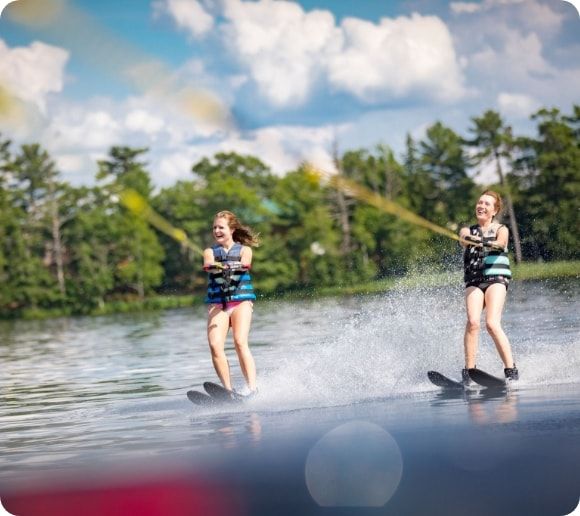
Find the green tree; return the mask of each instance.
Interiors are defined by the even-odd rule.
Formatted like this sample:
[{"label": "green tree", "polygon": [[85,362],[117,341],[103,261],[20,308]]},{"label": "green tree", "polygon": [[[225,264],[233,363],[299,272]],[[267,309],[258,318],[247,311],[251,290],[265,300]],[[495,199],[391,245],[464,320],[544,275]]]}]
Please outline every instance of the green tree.
[{"label": "green tree", "polygon": [[18,226],[17,215],[13,206],[11,192],[8,187],[9,179],[9,173],[11,166],[11,141],[3,138],[0,133],[0,310],[6,311],[11,304],[13,299],[13,289],[11,283],[12,278],[11,257],[11,250],[13,252],[12,239],[13,228]]},{"label": "green tree", "polygon": [[565,116],[557,109],[541,109],[531,118],[538,123],[538,136],[534,138],[520,138],[517,142],[520,158],[517,169],[510,177],[519,190],[519,210],[524,212],[526,233],[525,246],[531,254],[538,255],[544,259],[577,259],[580,222],[578,204],[580,196],[580,106],[574,105],[573,115]]},{"label": "green tree", "polygon": [[252,156],[245,156],[232,153],[218,153],[212,159],[204,158],[192,166],[192,170],[201,190],[199,201],[205,213],[208,229],[214,216],[218,211],[227,210],[232,211],[246,224],[253,225],[261,223],[270,214],[266,205],[276,181],[269,168],[257,158]]},{"label": "green tree", "polygon": [[124,146],[114,146],[110,150],[108,159],[98,161],[98,165],[97,180],[113,180],[112,186],[125,189],[129,188],[134,190],[146,199],[149,199],[153,190],[150,177],[145,167],[147,163],[138,159],[139,157],[148,152],[148,148],[132,148]]},{"label": "green tree", "polygon": [[[116,244],[112,250],[112,258],[115,265],[115,289],[119,291],[136,292],[141,299],[162,281],[163,274],[162,263],[164,252],[156,233],[147,222],[125,209],[110,205],[110,219],[115,222],[112,228],[112,235]],[[150,204],[153,189],[150,177],[146,169],[146,164],[138,158],[148,150],[143,148],[137,149],[126,147],[112,147],[108,159],[99,161],[98,180],[109,181],[102,186],[104,194],[103,201],[106,205],[114,202],[123,190],[132,189],[139,193]]]},{"label": "green tree", "polygon": [[476,164],[493,163],[495,167],[506,203],[509,219],[509,223],[514,245],[516,263],[520,263],[522,259],[519,231],[511,193],[506,180],[502,162],[512,163],[513,159],[512,153],[513,147],[513,140],[510,127],[506,126],[499,113],[489,110],[480,117],[472,117],[473,126],[469,129],[474,138],[466,140],[467,144],[477,149],[474,159]]},{"label": "green tree", "polygon": [[[367,280],[378,274],[382,276],[395,274],[407,269],[411,260],[416,257],[422,241],[426,240],[428,236],[425,231],[419,229],[389,213],[385,213],[377,208],[359,201],[353,206],[352,218],[353,238],[356,260],[357,280]],[[407,191],[407,169],[397,161],[392,150],[388,146],[380,145],[371,152],[364,150],[346,153],[343,159],[345,169],[351,177],[358,177],[358,182],[375,194],[411,210],[409,195]]]},{"label": "green tree", "polygon": [[[62,303],[65,299],[65,285],[62,241],[57,227],[53,224],[55,217],[58,222],[57,207],[57,189],[56,180],[58,172],[48,153],[37,144],[21,145],[19,151],[5,168],[11,178],[12,200],[14,213],[20,213],[13,219],[16,224],[12,225],[10,235],[13,245],[11,249],[13,263],[11,273],[15,282],[16,296],[19,296],[18,306],[22,308],[29,306],[33,308],[40,306],[47,306],[55,302]],[[50,270],[55,271],[52,276]]]},{"label": "green tree", "polygon": [[67,293],[69,306],[74,313],[87,313],[104,306],[106,297],[115,288],[116,252],[117,245],[116,236],[119,207],[106,192],[97,187],[90,188],[86,187],[68,188],[66,192],[66,202],[62,204],[70,209],[62,218],[63,222],[62,232],[64,240],[67,244]]},{"label": "green tree", "polygon": [[[180,181],[174,185],[160,191],[152,201],[153,208],[175,227],[184,230],[190,240],[201,249],[206,243],[207,237],[211,223],[203,206],[202,196],[203,190],[196,181]],[[164,249],[165,258],[163,262],[164,276],[162,284],[162,289],[167,292],[176,291],[184,292],[202,288],[207,281],[206,274],[201,272],[201,257],[189,249],[183,247],[173,239],[166,235],[160,235],[160,242]]]},{"label": "green tree", "polygon": [[437,197],[432,216],[433,222],[444,226],[469,219],[471,214],[471,203],[475,193],[475,184],[467,173],[470,162],[464,150],[462,138],[451,129],[438,122],[427,129],[426,138],[420,142],[420,165],[425,173],[431,177]]},{"label": "green tree", "polygon": [[276,288],[286,288],[299,285],[312,287],[337,283],[344,279],[342,274],[341,259],[338,249],[339,237],[328,205],[325,201],[329,192],[320,184],[319,179],[308,167],[300,167],[297,171],[290,172],[280,179],[273,193],[272,199],[276,207],[276,212],[272,221],[272,236],[264,244],[264,254],[277,257],[269,265],[269,269],[264,268],[270,282],[277,281]]}]

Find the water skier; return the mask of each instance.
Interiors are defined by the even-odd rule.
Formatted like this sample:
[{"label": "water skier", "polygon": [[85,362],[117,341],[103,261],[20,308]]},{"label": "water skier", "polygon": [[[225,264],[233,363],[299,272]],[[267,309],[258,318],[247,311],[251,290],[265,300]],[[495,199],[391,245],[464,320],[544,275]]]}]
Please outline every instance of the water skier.
[{"label": "water skier", "polygon": [[501,197],[495,191],[487,190],[480,196],[475,209],[477,224],[460,229],[461,244],[464,248],[464,265],[465,297],[467,320],[464,338],[465,367],[462,371],[462,380],[465,385],[471,383],[468,370],[476,367],[476,361],[481,315],[485,307],[486,315],[486,329],[493,340],[504,365],[504,374],[507,381],[518,380],[518,371],[513,359],[510,343],[501,326],[501,318],[511,274],[507,252],[509,236],[508,228],[495,220],[502,207]]},{"label": "water skier", "polygon": [[253,302],[256,298],[249,273],[252,261],[252,247],[259,245],[259,237],[248,227],[243,225],[233,213],[228,211],[220,211],[215,215],[213,223],[213,234],[216,244],[204,250],[204,268],[208,273],[208,289],[205,301],[208,305],[208,315],[207,334],[213,365],[224,388],[236,396],[232,388],[229,365],[225,352],[225,343],[228,331],[231,325],[236,353],[250,394],[256,393],[256,369],[254,359],[251,353],[248,340],[253,310]]}]

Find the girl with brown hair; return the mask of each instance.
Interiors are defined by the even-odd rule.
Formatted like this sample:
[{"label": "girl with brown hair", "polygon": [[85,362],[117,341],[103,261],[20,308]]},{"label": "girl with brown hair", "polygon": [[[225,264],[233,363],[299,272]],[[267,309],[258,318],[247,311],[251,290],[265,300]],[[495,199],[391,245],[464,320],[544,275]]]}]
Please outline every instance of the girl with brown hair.
[{"label": "girl with brown hair", "polygon": [[475,368],[481,317],[484,307],[486,314],[486,328],[493,340],[504,365],[504,373],[507,381],[517,380],[519,375],[513,359],[510,343],[501,326],[501,318],[511,274],[507,251],[509,231],[506,226],[498,222],[496,218],[502,207],[501,197],[495,191],[487,190],[480,196],[475,209],[477,224],[462,228],[460,232],[461,244],[464,248],[464,273],[467,322],[464,336],[465,366],[462,372],[463,384],[470,384],[469,370]]},{"label": "girl with brown hair", "polygon": [[250,394],[256,393],[256,369],[254,360],[250,350],[248,340],[252,317],[253,302],[256,298],[249,272],[252,262],[252,247],[259,245],[259,237],[248,227],[243,225],[231,211],[220,211],[215,216],[213,222],[213,234],[215,245],[203,251],[204,267],[209,276],[207,295],[205,301],[208,305],[208,315],[207,334],[213,365],[222,384],[231,394],[233,399],[238,395],[233,391],[228,360],[225,353],[225,343],[228,331],[231,325],[236,353]]}]

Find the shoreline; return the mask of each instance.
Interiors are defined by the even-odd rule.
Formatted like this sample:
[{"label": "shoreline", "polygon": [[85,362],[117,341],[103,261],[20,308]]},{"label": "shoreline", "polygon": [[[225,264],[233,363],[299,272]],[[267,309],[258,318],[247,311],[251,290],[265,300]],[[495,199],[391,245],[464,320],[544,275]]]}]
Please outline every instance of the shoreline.
[{"label": "shoreline", "polygon": [[[411,272],[404,276],[392,277],[357,285],[340,285],[333,287],[316,287],[265,293],[259,299],[266,300],[289,300],[309,298],[314,299],[318,298],[377,294],[398,288],[431,287],[441,287],[461,284],[463,274],[459,271],[435,272]],[[115,314],[145,312],[190,307],[203,304],[201,295],[173,295],[162,294],[139,300],[113,300],[106,303],[100,308],[87,313],[75,313],[69,310],[57,308],[53,309],[26,309],[19,316],[13,317],[0,316],[0,320],[37,320],[63,317],[111,315]],[[572,280],[580,279],[580,260],[576,261],[542,262],[526,262],[512,267],[515,281]]]}]

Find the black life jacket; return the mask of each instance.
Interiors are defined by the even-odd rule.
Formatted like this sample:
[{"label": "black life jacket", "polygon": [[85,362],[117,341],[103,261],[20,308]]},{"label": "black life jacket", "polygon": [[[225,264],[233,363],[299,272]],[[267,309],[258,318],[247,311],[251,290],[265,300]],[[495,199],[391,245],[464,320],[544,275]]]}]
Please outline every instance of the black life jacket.
[{"label": "black life jacket", "polygon": [[[464,283],[481,282],[490,276],[494,276],[501,275],[510,278],[512,274],[511,272],[508,254],[505,249],[503,251],[492,249],[488,247],[467,246],[464,251],[463,257],[464,263]],[[498,230],[504,225],[497,223],[492,223],[486,235],[484,235],[481,227],[477,224],[470,226],[470,235],[480,237],[483,243],[494,242],[497,238]]]}]

